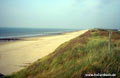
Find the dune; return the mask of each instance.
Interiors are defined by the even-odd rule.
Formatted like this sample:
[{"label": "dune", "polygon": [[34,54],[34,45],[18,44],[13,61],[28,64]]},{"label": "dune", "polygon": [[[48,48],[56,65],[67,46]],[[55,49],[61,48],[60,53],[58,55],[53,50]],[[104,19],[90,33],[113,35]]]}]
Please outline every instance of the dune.
[{"label": "dune", "polygon": [[61,44],[82,34],[88,30],[82,30],[80,31],[66,33],[59,35],[48,36],[38,37],[25,38],[21,40],[11,41],[1,41],[0,44],[0,73],[5,74],[3,75],[8,75],[14,72],[16,72],[22,69],[28,65],[41,58],[51,53]]}]

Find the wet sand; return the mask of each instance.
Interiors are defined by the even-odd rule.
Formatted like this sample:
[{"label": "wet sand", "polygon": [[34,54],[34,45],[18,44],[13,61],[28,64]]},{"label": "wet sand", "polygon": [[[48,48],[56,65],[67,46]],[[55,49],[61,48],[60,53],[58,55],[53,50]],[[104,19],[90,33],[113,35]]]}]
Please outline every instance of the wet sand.
[{"label": "wet sand", "polygon": [[25,39],[11,40],[8,41],[4,40],[0,41],[0,73],[4,74],[5,75],[12,74],[10,73],[16,72],[22,69],[27,65],[28,65],[41,58],[47,55],[52,52],[61,44],[65,42],[82,34],[88,30],[82,30],[80,31],[66,33],[59,35],[47,36],[39,37],[23,38]]}]

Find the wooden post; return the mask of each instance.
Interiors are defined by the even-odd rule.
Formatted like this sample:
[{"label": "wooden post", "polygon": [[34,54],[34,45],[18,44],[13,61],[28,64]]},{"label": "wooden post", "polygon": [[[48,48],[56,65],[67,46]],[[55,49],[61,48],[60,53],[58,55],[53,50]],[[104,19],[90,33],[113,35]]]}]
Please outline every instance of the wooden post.
[{"label": "wooden post", "polygon": [[112,31],[109,31],[109,37],[108,48],[109,54],[111,51],[111,41]]}]

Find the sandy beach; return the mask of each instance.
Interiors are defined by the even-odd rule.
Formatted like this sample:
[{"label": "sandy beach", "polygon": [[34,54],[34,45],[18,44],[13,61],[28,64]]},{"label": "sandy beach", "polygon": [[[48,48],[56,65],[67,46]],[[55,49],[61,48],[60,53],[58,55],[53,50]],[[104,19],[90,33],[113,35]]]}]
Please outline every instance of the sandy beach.
[{"label": "sandy beach", "polygon": [[78,36],[87,31],[88,30],[83,30],[79,31],[66,33],[60,35],[46,36],[40,37],[36,37],[26,38],[22,40],[10,41],[6,41],[8,42],[4,41],[0,42],[0,73],[4,74],[5,75],[12,74],[10,73],[16,72],[24,68],[25,66],[30,64],[31,63],[32,63],[37,60],[47,55],[52,52],[61,44],[69,40]]}]

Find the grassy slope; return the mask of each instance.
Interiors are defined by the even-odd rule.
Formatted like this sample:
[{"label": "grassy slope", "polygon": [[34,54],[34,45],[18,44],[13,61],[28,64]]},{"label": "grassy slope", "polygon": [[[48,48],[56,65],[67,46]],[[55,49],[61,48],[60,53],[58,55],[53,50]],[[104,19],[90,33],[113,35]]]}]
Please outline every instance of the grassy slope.
[{"label": "grassy slope", "polygon": [[85,73],[114,73],[118,76],[115,78],[120,78],[120,73],[119,75],[120,69],[120,32],[113,32],[112,39],[112,45],[111,43],[112,50],[110,53],[108,50],[108,31],[104,30],[97,30],[93,29],[95,30],[90,30],[82,35],[65,43],[60,46],[52,53],[50,55],[38,60],[28,67],[18,72],[11,75],[12,76],[7,76],[4,78],[84,78]]}]

